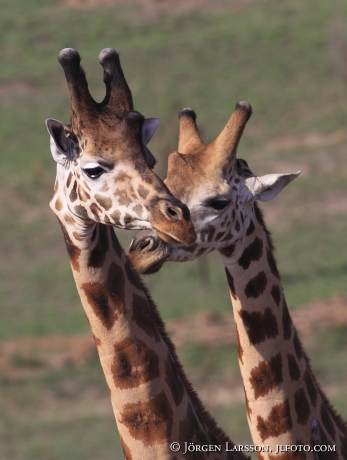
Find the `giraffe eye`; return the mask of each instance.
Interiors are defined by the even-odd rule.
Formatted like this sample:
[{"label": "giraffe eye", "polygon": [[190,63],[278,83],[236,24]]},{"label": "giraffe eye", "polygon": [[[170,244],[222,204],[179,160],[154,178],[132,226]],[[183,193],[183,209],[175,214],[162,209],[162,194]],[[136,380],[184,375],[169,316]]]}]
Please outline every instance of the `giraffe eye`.
[{"label": "giraffe eye", "polygon": [[92,179],[96,179],[100,177],[102,174],[106,172],[102,167],[98,166],[90,168],[84,168],[83,170],[88,177]]},{"label": "giraffe eye", "polygon": [[207,204],[209,205],[207,206],[211,207],[216,210],[221,210],[227,207],[230,202],[230,200],[216,200]]}]

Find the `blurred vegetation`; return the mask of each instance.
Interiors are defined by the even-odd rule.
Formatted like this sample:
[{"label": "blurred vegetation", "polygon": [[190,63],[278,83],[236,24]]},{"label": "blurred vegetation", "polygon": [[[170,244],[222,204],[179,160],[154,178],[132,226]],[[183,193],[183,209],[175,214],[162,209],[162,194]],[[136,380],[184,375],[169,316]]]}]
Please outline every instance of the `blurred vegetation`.
[{"label": "blurred vegetation", "polygon": [[[8,340],[87,333],[88,326],[76,292],[60,229],[48,206],[53,189],[55,166],[51,158],[44,120],[50,117],[68,122],[69,104],[63,72],[57,60],[58,52],[65,47],[74,47],[80,52],[92,93],[97,101],[103,98],[102,68],[96,59],[101,48],[112,47],[120,52],[122,66],[133,93],[136,109],[148,116],[160,116],[161,125],[150,146],[158,161],[157,173],[165,178],[167,154],[176,148],[178,127],[177,112],[188,105],[196,110],[203,139],[210,142],[223,127],[238,100],[248,100],[255,111],[246,129],[238,152],[258,174],[302,170],[300,177],[273,202],[262,206],[277,249],[277,257],[290,308],[302,308],[318,299],[346,293],[347,255],[344,244],[347,226],[346,176],[347,118],[347,35],[347,3],[343,0],[309,0],[185,1],[164,9],[165,2],[120,2],[116,5],[74,9],[66,3],[51,0],[11,1],[0,0],[0,101],[0,134],[2,149],[2,179],[0,185],[0,245],[2,261],[0,268],[0,346]],[[64,367],[59,372],[46,369],[35,376],[41,362],[18,356],[11,365],[29,370],[19,377],[9,378],[5,371],[0,377],[0,458],[15,460],[72,458],[121,458],[105,384],[96,358],[82,368]],[[195,263],[169,264],[146,281],[166,320],[194,315],[203,310],[231,311],[222,265],[214,254]],[[346,390],[337,386],[347,378],[345,362],[347,347],[344,328],[331,331],[308,342],[313,364],[323,386],[335,383],[338,388],[329,394],[347,418]],[[229,383],[238,378],[235,351],[209,350],[188,343],[179,351],[189,374],[198,389],[218,381]],[[214,403],[212,391],[209,407],[237,443],[249,441],[242,402],[238,400],[232,405]],[[126,247],[132,235],[122,232],[119,237]]]}]

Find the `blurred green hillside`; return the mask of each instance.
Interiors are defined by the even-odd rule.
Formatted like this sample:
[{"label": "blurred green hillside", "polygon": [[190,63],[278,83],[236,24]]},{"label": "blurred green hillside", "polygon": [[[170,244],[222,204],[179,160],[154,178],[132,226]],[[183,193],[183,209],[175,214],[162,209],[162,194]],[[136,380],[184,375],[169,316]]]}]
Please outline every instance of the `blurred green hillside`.
[{"label": "blurred green hillside", "polygon": [[[80,52],[92,94],[97,101],[103,99],[102,69],[96,57],[102,48],[111,47],[119,51],[124,72],[132,91],[136,109],[148,117],[160,116],[161,124],[150,146],[158,160],[157,173],[165,178],[167,154],[177,147],[178,112],[187,105],[196,111],[203,139],[210,142],[225,125],[237,101],[246,100],[252,104],[254,112],[245,132],[238,152],[258,174],[302,170],[301,176],[274,201],[263,206],[266,220],[273,236],[288,303],[292,309],[303,309],[317,301],[326,302],[327,308],[333,308],[332,298],[347,295],[347,198],[347,3],[343,0],[257,0],[208,0],[120,2],[89,0],[85,9],[82,1],[0,0],[0,131],[2,158],[0,193],[1,264],[0,271],[0,458],[8,460],[122,458],[106,389],[94,351],[84,355],[78,347],[79,341],[89,330],[74,284],[60,229],[48,205],[53,189],[55,171],[44,121],[51,117],[66,123],[69,119],[69,105],[65,80],[56,56],[63,47],[73,47]],[[223,269],[217,257],[212,256],[193,263],[167,265],[160,273],[145,280],[166,321],[195,317],[202,312],[217,311],[220,315],[231,311]],[[193,384],[203,393],[207,405],[236,443],[250,442],[245,419],[242,395],[233,401],[215,398],[213,387],[241,389],[235,351],[232,345],[191,344],[188,340],[178,349]],[[341,320],[341,324],[303,337],[319,379],[329,396],[347,419],[347,364],[346,324]],[[72,357],[74,347],[81,360],[54,361],[56,349],[46,360],[39,353],[61,336],[77,340],[69,346]],[[120,232],[120,238],[126,247],[131,237],[130,233]]]}]

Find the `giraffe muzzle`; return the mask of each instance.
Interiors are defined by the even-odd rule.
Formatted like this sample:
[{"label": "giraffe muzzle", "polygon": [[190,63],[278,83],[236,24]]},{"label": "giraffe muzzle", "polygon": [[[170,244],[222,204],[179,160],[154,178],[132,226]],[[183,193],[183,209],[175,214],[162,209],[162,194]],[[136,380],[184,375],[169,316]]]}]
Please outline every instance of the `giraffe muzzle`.
[{"label": "giraffe muzzle", "polygon": [[172,203],[172,201],[164,200],[160,200],[158,203],[158,209],[156,213],[152,214],[151,224],[162,240],[168,243],[181,243],[187,245],[192,244],[196,239],[196,234],[191,220],[189,211],[187,206],[177,201],[177,203]]}]

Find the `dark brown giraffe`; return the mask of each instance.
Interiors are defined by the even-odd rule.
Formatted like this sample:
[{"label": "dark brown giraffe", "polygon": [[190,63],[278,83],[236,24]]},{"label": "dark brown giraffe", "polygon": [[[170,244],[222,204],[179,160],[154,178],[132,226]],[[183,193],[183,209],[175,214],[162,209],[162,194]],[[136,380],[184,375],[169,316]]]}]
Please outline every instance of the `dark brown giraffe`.
[{"label": "dark brown giraffe", "polygon": [[[152,121],[145,124],[143,117],[133,110],[131,94],[122,72],[117,53],[110,49],[103,50],[98,57],[104,69],[104,78],[107,92],[103,103],[97,104],[90,96],[78,53],[71,49],[65,49],[58,55],[67,79],[71,105],[71,126],[64,127],[57,121],[48,120],[52,154],[57,162],[57,177],[51,207],[57,216],[63,232],[76,285],[92,331],[108,387],[125,457],[129,460],[177,459],[182,457],[186,442],[198,445],[224,445],[221,452],[194,452],[183,457],[193,459],[245,459],[241,453],[226,452],[225,443],[233,444],[206,411],[187,379],[156,308],[119,244],[112,227],[143,228],[153,225],[165,240],[192,243],[195,237],[187,208],[172,196],[166,187],[150,169],[153,158],[142,142],[150,137]],[[179,442],[182,450],[169,449],[172,442]]]},{"label": "dark brown giraffe", "polygon": [[[285,300],[279,274],[274,257],[273,245],[256,200],[267,201],[272,199],[299,174],[272,174],[259,177],[253,174],[244,160],[236,159],[236,150],[246,124],[252,111],[248,103],[242,102],[237,105],[227,125],[215,141],[206,146],[201,140],[196,122],[196,115],[190,108],[180,112],[180,131],[178,151],[170,154],[166,184],[174,195],[188,205],[197,235],[197,241],[189,246],[168,244],[159,239],[155,231],[141,231],[132,242],[130,256],[135,268],[142,273],[152,273],[158,270],[165,261],[182,261],[191,260],[211,251],[218,250],[222,257],[230,290],[238,336],[238,355],[245,391],[248,420],[254,444],[268,444],[273,452],[259,454],[260,459],[347,459],[347,434],[346,423],[337,415],[316,381],[291,319]],[[311,451],[316,443],[336,450],[318,453]],[[278,445],[293,445],[297,452],[276,452]],[[306,445],[309,451],[300,451],[302,445]]]}]

